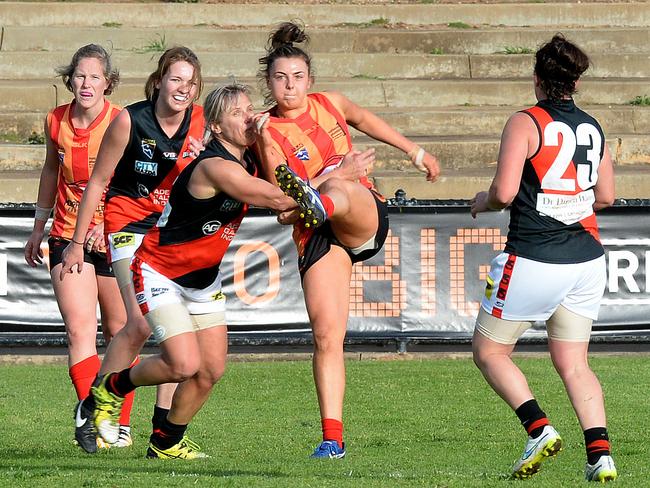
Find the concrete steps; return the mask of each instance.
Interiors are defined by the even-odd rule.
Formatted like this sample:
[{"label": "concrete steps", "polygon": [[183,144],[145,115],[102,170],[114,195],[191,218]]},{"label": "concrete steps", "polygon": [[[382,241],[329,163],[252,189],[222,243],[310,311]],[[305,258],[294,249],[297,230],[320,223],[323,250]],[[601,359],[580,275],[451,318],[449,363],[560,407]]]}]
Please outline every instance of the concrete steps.
[{"label": "concrete steps", "polygon": [[[510,55],[506,54],[445,54],[357,53],[315,53],[317,76],[327,78],[408,79],[479,79],[528,78],[535,61],[533,55],[525,54]],[[67,64],[75,51],[8,51],[0,53],[0,79],[45,80],[53,78],[53,67]],[[585,79],[613,77],[633,79],[640,78],[650,78],[650,54],[643,53],[625,54],[596,54],[592,56],[593,65]],[[205,77],[253,77],[258,67],[259,53],[241,52],[230,52],[227,56],[218,52],[195,51],[202,63],[202,70]],[[125,79],[146,78],[156,67],[159,53],[140,53],[125,51],[116,51],[113,55],[113,61]]]},{"label": "concrete steps", "polygon": [[[531,80],[514,79],[432,80],[413,79],[395,80],[383,80],[360,78],[347,79],[317,78],[314,88],[318,90],[336,90],[343,93],[356,103],[365,107],[403,108],[408,107],[487,106],[521,106],[534,104]],[[71,96],[59,79],[50,81],[32,80],[0,80],[0,98],[3,112],[27,112],[40,111],[45,112],[54,106],[69,101]],[[584,105],[615,105],[626,106],[637,97],[650,94],[650,78],[624,79],[586,79],[582,81],[576,99],[577,103]],[[121,83],[110,99],[121,105],[137,101],[143,97],[144,79],[136,80],[129,79]],[[209,90],[212,86],[229,82],[231,78],[205,78],[205,91]],[[237,80],[257,88],[259,83],[253,78],[237,78]],[[254,92],[252,98],[257,107],[262,107],[263,99],[259,92]]]},{"label": "concrete steps", "polygon": [[340,4],[333,8],[331,4],[277,4],[268,2],[259,4],[220,4],[136,3],[95,3],[90,9],[85,3],[43,3],[1,2],[0,17],[4,26],[53,26],[100,27],[104,25],[115,25],[140,27],[144,24],[161,27],[244,26],[268,26],[290,19],[300,19],[309,27],[338,25],[361,28],[390,24],[425,25],[444,25],[461,21],[470,26],[513,26],[548,27],[555,31],[560,26],[574,26],[645,27],[650,25],[650,4],[645,2],[607,3],[571,2],[557,3],[419,4]]},{"label": "concrete steps", "polygon": [[[461,133],[466,136],[499,136],[507,119],[514,111],[526,108],[528,106],[502,107],[476,106],[458,107],[409,107],[403,108],[367,107],[384,119],[399,131],[414,136],[456,136]],[[599,105],[582,105],[584,109],[599,120],[607,134],[635,134],[642,135],[650,133],[650,112],[647,108],[628,105],[611,107]],[[45,113],[38,111],[32,112],[0,112],[0,142],[9,142],[26,141],[33,132],[42,133]],[[358,134],[353,128],[352,135]]]},{"label": "concrete steps", "polygon": [[[508,47],[520,47],[533,51],[549,38],[550,28],[518,27],[484,27],[465,29],[456,29],[443,26],[406,26],[401,29],[374,27],[365,28],[327,27],[317,26],[310,30],[310,53],[326,53],[430,54],[434,50],[443,54],[492,54],[502,52]],[[154,44],[164,42],[167,46],[186,45],[197,51],[229,53],[234,52],[259,54],[268,37],[270,28],[229,29],[203,26],[183,27],[104,27],[100,25],[92,27],[75,26],[74,37],[70,35],[70,27],[47,25],[47,35],[43,35],[43,26],[2,26],[2,40],[0,47],[1,52],[24,51],[73,51],[81,45],[93,42],[108,46],[115,52],[145,50]],[[647,26],[637,27],[622,27],[563,28],[561,32],[591,53],[647,53],[647,46],[650,42],[650,31]]]},{"label": "concrete steps", "polygon": [[74,3],[0,2],[0,201],[34,201],[45,146],[24,144],[33,133],[41,135],[44,116],[50,108],[70,100],[71,95],[54,75],[54,67],[68,63],[73,52],[81,45],[94,41],[112,49],[114,62],[121,72],[122,82],[111,99],[122,106],[142,98],[144,82],[163,48],[183,44],[196,51],[203,64],[206,90],[235,78],[254,87],[253,102],[262,109],[262,98],[255,73],[272,25],[294,17],[305,21],[312,40],[308,48],[313,55],[317,90],[337,90],[386,119],[390,124],[440,157],[444,175],[440,184],[430,185],[414,170],[403,154],[353,131],[355,145],[377,148],[378,160],[374,175],[377,186],[389,196],[399,187],[419,198],[468,198],[488,185],[493,175],[500,133],[507,118],[515,111],[534,104],[531,77],[534,50],[559,30],[584,48],[594,63],[582,82],[576,102],[601,121],[617,167],[617,196],[634,198],[650,196],[650,106],[629,104],[637,98],[650,95],[650,2],[609,2],[519,3],[508,0],[484,0],[480,3],[391,3],[386,0],[364,0],[363,5],[336,0],[311,0],[309,4],[264,3],[256,4],[106,3]]}]

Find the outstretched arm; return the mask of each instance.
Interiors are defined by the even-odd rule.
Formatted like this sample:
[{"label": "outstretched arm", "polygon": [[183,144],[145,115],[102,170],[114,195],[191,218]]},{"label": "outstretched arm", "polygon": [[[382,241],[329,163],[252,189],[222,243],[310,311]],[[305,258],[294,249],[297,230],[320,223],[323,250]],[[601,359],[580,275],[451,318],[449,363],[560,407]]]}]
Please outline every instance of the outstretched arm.
[{"label": "outstretched arm", "polygon": [[252,205],[271,209],[278,212],[282,212],[296,208],[297,204],[293,199],[285,195],[280,188],[262,179],[251,176],[239,163],[219,158],[207,158],[199,164],[189,182],[189,190],[195,197],[206,198],[222,191],[227,191],[228,195],[241,202]]},{"label": "outstretched arm", "polygon": [[438,177],[440,173],[439,163],[436,157],[428,153],[393,128],[385,121],[370,111],[359,106],[338,92],[326,92],[332,102],[344,115],[349,124],[372,138],[390,145],[406,153],[417,169],[427,173],[427,180],[434,182]]}]

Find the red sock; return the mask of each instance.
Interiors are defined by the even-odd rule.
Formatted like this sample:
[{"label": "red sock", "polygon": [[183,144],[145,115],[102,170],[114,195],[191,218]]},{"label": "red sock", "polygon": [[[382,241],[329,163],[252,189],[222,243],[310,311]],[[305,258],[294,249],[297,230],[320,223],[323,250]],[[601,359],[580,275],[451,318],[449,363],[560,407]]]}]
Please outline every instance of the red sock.
[{"label": "red sock", "polygon": [[340,420],[326,418],[321,420],[322,426],[323,440],[335,440],[342,449],[343,445],[343,424]]},{"label": "red sock", "polygon": [[91,386],[100,368],[101,363],[97,354],[88,357],[73,365],[69,369],[69,374],[79,400],[86,398],[89,394]]},{"label": "red sock", "polygon": [[331,198],[328,196],[324,194],[320,194],[321,201],[326,212],[328,219],[329,217],[330,219],[334,212],[334,204]]},{"label": "red sock", "polygon": [[[123,404],[119,420],[119,424],[123,426],[130,426],[130,417],[135,395],[135,391],[132,391],[125,396],[125,400]],[[131,365],[132,367],[139,363],[139,357],[136,358]]]}]

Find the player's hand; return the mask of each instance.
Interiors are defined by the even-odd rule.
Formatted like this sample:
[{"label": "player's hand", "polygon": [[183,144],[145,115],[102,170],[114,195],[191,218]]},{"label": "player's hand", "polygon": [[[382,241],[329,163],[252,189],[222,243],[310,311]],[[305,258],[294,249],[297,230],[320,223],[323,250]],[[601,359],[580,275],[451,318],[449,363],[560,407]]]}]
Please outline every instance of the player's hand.
[{"label": "player's hand", "polygon": [[374,147],[362,152],[352,148],[352,150],[345,155],[336,171],[339,178],[354,181],[356,181],[365,176],[367,176],[373,171],[375,160],[375,151]]},{"label": "player's hand", "polygon": [[263,112],[252,115],[252,122],[257,140],[260,142],[264,142],[271,143],[271,136],[268,130],[270,114],[267,112]]},{"label": "player's hand", "polygon": [[200,153],[204,150],[205,150],[205,146],[201,140],[196,139],[191,136],[189,136],[189,141],[188,148],[193,158],[194,158],[198,157]]},{"label": "player's hand", "polygon": [[[426,177],[427,181],[434,183],[437,180],[441,173],[439,163],[437,157],[427,152],[425,152],[421,165],[425,168],[423,172],[427,173]],[[422,169],[423,168],[417,168]]]},{"label": "player's hand", "polygon": [[104,226],[103,222],[94,227],[88,231],[84,240],[84,246],[87,252],[94,252],[105,253],[106,251],[104,236],[103,229],[104,231]]},{"label": "player's hand", "polygon": [[283,225],[292,225],[296,223],[299,219],[300,208],[296,208],[296,209],[280,212],[277,217],[278,222]]},{"label": "player's hand", "polygon": [[41,247],[41,243],[44,235],[43,231],[34,230],[30,236],[25,246],[24,251],[24,255],[26,263],[31,267],[35,267],[39,264],[42,264],[44,255]]},{"label": "player's hand", "polygon": [[81,273],[84,261],[84,253],[82,245],[78,244],[74,242],[70,242],[64,250],[62,254],[62,265],[60,273],[60,280],[63,280],[66,274],[73,273],[73,268],[77,266],[77,273]]},{"label": "player's hand", "polygon": [[473,218],[476,218],[477,214],[481,212],[489,211],[488,204],[488,192],[482,191],[476,194],[470,201],[470,211]]}]

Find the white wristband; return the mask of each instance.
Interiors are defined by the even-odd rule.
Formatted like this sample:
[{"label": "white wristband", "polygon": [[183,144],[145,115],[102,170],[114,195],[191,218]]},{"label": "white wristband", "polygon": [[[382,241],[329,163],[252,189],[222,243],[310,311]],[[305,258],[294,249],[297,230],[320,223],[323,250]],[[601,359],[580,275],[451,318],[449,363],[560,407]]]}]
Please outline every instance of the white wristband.
[{"label": "white wristband", "polygon": [[424,158],[425,152],[424,148],[419,148],[418,152],[414,159],[412,159],[412,161],[414,165],[419,171],[424,172],[428,172],[427,168],[424,166],[422,162]]},{"label": "white wristband", "polygon": [[35,211],[35,220],[48,222],[47,221],[49,218],[53,208],[44,208],[37,205],[36,204]]}]

